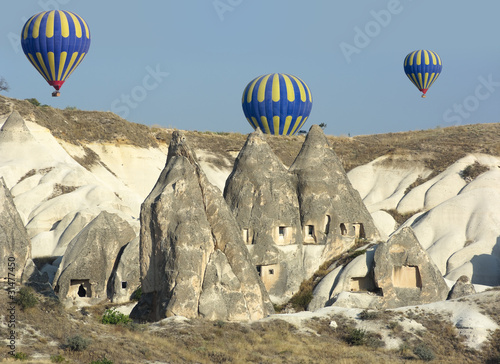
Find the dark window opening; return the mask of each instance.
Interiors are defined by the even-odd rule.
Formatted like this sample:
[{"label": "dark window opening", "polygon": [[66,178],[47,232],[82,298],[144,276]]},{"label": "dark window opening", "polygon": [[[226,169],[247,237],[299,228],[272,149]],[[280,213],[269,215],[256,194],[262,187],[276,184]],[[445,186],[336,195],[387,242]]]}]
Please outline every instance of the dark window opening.
[{"label": "dark window opening", "polygon": [[347,230],[345,224],[343,223],[340,224],[341,235],[345,236],[347,234]]},{"label": "dark window opening", "polygon": [[257,271],[259,275],[260,277],[261,275],[261,266],[256,266]]},{"label": "dark window opening", "polygon": [[124,280],[121,284],[121,288],[124,289],[128,288],[127,287],[127,282],[125,281]]},{"label": "dark window opening", "polygon": [[81,297],[86,297],[87,293],[85,288],[84,288],[83,284],[80,284],[78,291],[78,296]]},{"label": "dark window opening", "polygon": [[307,236],[312,237],[313,237],[314,233],[314,226],[312,225],[308,225],[307,228]]},{"label": "dark window opening", "polygon": [[279,229],[279,236],[282,237],[285,235],[285,228],[284,226],[280,226]]},{"label": "dark window opening", "polygon": [[274,273],[274,269],[269,269],[269,274],[273,275]]},{"label": "dark window opening", "polygon": [[330,215],[326,215],[325,228],[324,230],[326,235],[328,235],[329,234],[331,219]]}]

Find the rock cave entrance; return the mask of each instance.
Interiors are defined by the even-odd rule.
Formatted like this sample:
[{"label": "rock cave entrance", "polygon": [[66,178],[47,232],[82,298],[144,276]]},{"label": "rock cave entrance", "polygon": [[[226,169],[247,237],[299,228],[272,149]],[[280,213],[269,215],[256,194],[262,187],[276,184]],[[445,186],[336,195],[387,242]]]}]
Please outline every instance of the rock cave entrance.
[{"label": "rock cave entrance", "polygon": [[277,239],[275,239],[278,245],[292,244],[292,235],[293,235],[291,226],[284,226],[282,225],[278,227],[277,232]]},{"label": "rock cave entrance", "polygon": [[67,297],[71,297],[73,298],[82,297],[88,297],[88,298],[92,297],[91,285],[88,279],[84,279],[82,280],[71,280],[70,282],[70,286]]},{"label": "rock cave entrance", "polygon": [[279,275],[279,268],[280,270],[279,264],[274,264],[270,265],[266,265],[256,266],[257,271],[259,274],[267,290],[268,290],[273,287],[276,282],[278,281]]},{"label": "rock cave entrance", "polygon": [[362,239],[366,237],[363,225],[362,223],[341,223],[339,227],[340,227],[340,232],[342,236],[352,237],[358,239],[358,238]]},{"label": "rock cave entrance", "polygon": [[330,230],[331,217],[330,215],[326,215],[325,218],[325,225],[324,232],[325,230],[325,235],[328,235]]},{"label": "rock cave entrance", "polygon": [[305,225],[304,230],[304,242],[307,243],[316,243],[315,226],[313,225]]},{"label": "rock cave entrance", "polygon": [[252,237],[248,228],[243,228],[242,231],[242,237],[245,244],[250,245],[252,244]]},{"label": "rock cave entrance", "polygon": [[343,236],[347,235],[347,229],[344,223],[341,223],[340,226],[341,235]]},{"label": "rock cave entrance", "polygon": [[374,281],[373,274],[370,274],[370,273],[363,277],[352,277],[350,281],[350,291],[353,292],[377,292],[378,290],[376,286]]},{"label": "rock cave entrance", "polygon": [[421,277],[418,266],[393,266],[392,278],[393,286],[400,288],[422,288],[422,282]]}]

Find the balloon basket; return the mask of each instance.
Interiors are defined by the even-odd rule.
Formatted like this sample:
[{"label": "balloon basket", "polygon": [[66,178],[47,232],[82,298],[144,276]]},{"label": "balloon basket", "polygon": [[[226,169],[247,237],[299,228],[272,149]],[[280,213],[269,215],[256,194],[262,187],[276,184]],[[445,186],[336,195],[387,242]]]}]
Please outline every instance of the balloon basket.
[{"label": "balloon basket", "polygon": [[60,92],[59,91],[55,91],[52,93],[52,97],[59,97],[60,96]]},{"label": "balloon basket", "polygon": [[420,97],[425,98],[426,98],[426,95],[424,94]]}]

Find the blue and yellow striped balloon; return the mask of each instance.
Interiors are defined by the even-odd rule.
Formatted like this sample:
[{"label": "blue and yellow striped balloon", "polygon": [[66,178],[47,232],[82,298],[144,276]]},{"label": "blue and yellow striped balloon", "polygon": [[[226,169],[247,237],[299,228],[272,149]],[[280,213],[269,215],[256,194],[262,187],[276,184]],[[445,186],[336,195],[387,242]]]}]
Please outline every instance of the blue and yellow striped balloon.
[{"label": "blue and yellow striped balloon", "polygon": [[53,86],[58,91],[63,84],[87,54],[91,41],[89,28],[86,22],[79,16],[71,12],[58,10],[52,10],[39,13],[31,17],[25,24],[22,30],[21,37],[21,42],[23,50],[26,56],[31,63],[52,87]]},{"label": "blue and yellow striped balloon", "polygon": [[418,50],[411,52],[405,57],[404,64],[404,71],[412,83],[423,93],[422,96],[423,98],[429,88],[435,81],[441,73],[442,67],[441,58],[435,52],[428,50]]},{"label": "blue and yellow striped balloon", "polygon": [[259,76],[251,81],[244,90],[242,98],[242,105],[245,116],[254,129],[260,128],[262,132],[269,134],[280,135],[294,135],[299,131],[306,121],[311,111],[312,105],[312,97],[308,86],[299,78],[291,75],[276,73]]}]

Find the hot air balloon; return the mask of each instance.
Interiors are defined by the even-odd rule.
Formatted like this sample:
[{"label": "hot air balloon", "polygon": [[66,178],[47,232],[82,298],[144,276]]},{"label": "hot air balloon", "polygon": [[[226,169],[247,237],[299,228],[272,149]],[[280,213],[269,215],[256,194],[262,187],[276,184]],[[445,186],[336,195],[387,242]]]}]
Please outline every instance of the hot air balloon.
[{"label": "hot air balloon", "polygon": [[87,23],[78,15],[71,12],[59,10],[52,10],[39,13],[31,17],[25,24],[22,30],[21,37],[21,45],[26,56],[31,63],[50,85],[54,87],[56,91],[53,92],[52,96],[60,96],[59,90],[63,84],[87,54],[90,44],[90,32]]},{"label": "hot air balloon", "polygon": [[418,50],[411,52],[405,57],[404,64],[404,70],[407,76],[414,85],[423,93],[421,97],[426,98],[426,93],[429,88],[440,75],[442,68],[441,58],[435,52],[428,50]]},{"label": "hot air balloon", "polygon": [[302,80],[297,77],[290,75],[277,73],[260,76],[251,81],[246,87],[243,93],[242,100],[243,111],[248,121],[254,129],[260,128],[262,132],[269,134],[280,135],[294,135],[299,131],[306,121],[311,111],[312,105],[312,96],[309,88]]}]

